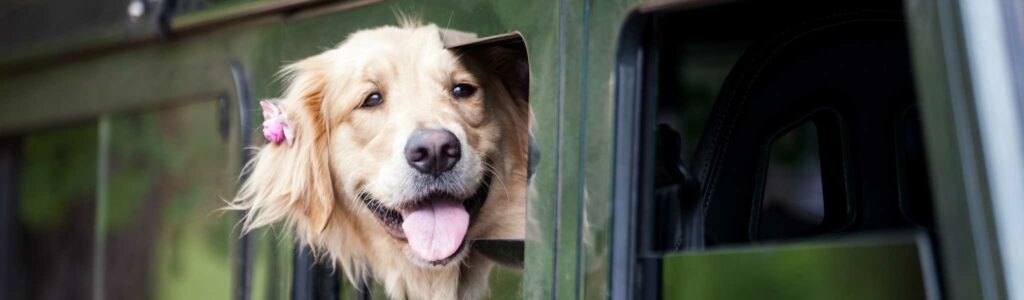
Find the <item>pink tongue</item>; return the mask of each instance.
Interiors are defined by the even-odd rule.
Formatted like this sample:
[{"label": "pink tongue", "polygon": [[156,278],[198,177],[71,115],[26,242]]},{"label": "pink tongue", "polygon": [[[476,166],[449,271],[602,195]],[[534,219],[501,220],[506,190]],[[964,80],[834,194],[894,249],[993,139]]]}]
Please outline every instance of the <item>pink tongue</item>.
[{"label": "pink tongue", "polygon": [[402,227],[413,253],[426,261],[438,261],[449,257],[458,250],[465,236],[469,221],[469,215],[462,203],[448,199],[436,199],[423,205],[412,211],[402,211],[404,220]]}]

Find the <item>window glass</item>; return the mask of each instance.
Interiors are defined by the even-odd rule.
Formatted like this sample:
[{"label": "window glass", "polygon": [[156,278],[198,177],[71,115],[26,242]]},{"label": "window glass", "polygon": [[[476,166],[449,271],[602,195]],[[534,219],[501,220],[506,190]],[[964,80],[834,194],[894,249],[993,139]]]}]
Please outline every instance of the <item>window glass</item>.
[{"label": "window glass", "polygon": [[218,211],[226,203],[221,199],[233,193],[237,178],[240,151],[231,149],[225,136],[220,134],[217,101],[207,101],[154,111],[113,116],[109,122],[109,177],[104,179],[108,191],[99,221],[104,238],[101,273],[104,280],[104,295],[110,299],[227,299],[233,295],[233,253],[239,239],[233,230],[238,220],[235,213]]},{"label": "window glass", "polygon": [[684,163],[690,163],[708,121],[712,107],[727,76],[749,42],[732,38],[725,35],[706,39],[677,39],[677,35],[682,35],[683,31],[675,35],[667,33],[661,49],[664,53],[659,64],[662,80],[667,83],[659,87],[657,116],[659,124],[664,124],[677,131],[681,138],[680,157]]},{"label": "window glass", "polygon": [[[909,227],[913,218],[930,216],[926,176],[923,161],[915,161],[923,151],[919,127],[896,127],[904,109],[913,103],[914,86],[901,1],[864,1],[764,3],[754,0],[642,13],[624,28],[616,81],[618,101],[616,151],[624,160],[616,165],[615,220],[612,264],[625,267],[612,271],[612,295],[640,298],[744,298],[756,294],[773,298],[810,298],[845,294],[833,287],[864,285],[857,291],[880,291],[876,298],[912,298],[921,294],[920,253],[933,257],[926,245],[929,227]],[[916,235],[905,239],[904,257],[877,255],[894,249],[873,250],[869,247],[891,247],[891,231],[908,229]],[[812,281],[774,280],[789,276],[778,270],[796,270]],[[870,248],[840,245],[845,236],[855,236]],[[900,213],[902,196],[915,199],[905,204],[912,213]],[[679,135],[678,144],[672,142],[668,129]],[[916,177],[897,183],[898,167],[903,177]],[[716,280],[703,280],[720,270]],[[883,272],[891,280],[876,281]],[[752,246],[769,240],[771,246]]]},{"label": "window glass", "polygon": [[920,118],[916,107],[911,107],[904,112],[897,127],[896,135],[898,156],[899,188],[901,208],[905,218],[916,225],[927,228],[933,228],[933,212],[930,201],[931,195],[927,163]]},{"label": "window glass", "polygon": [[250,248],[253,256],[250,270],[252,270],[252,286],[250,292],[254,300],[285,299],[290,299],[291,289],[293,281],[292,277],[294,245],[292,236],[283,233],[279,230],[265,229],[253,230],[249,235]]},{"label": "window glass", "polygon": [[289,0],[182,0],[175,3],[174,11],[175,15],[181,15],[202,12],[204,11],[209,12],[231,8],[278,2],[299,2],[301,1]]},{"label": "window glass", "polygon": [[[131,21],[127,11],[130,0],[102,0],[80,1],[44,0],[16,1],[0,1],[0,28],[4,28],[0,33],[0,53],[6,55],[37,55],[41,53],[51,54],[81,46],[120,40],[147,28],[149,20]],[[146,17],[155,15],[157,2],[143,1],[150,3]]]},{"label": "window glass", "polygon": [[813,122],[807,122],[781,136],[772,143],[764,183],[764,192],[761,200],[758,227],[759,237],[763,239],[781,238],[801,235],[810,231],[823,222],[825,215],[821,165],[819,155],[818,130]]},{"label": "window glass", "polygon": [[[217,212],[224,204],[222,196],[233,192],[239,163],[237,147],[229,147],[232,137],[220,135],[218,109],[215,100],[155,111],[116,115],[95,123],[30,133],[17,140],[7,140],[2,144],[4,161],[13,160],[13,165],[4,164],[4,172],[15,174],[11,189],[0,198],[4,207],[13,208],[0,217],[3,275],[4,283],[11,287],[0,290],[0,299],[73,299],[97,296],[114,299],[157,299],[230,298],[235,286],[233,253],[237,250],[238,237],[231,233],[237,220],[236,214]],[[261,277],[276,282],[287,272],[265,272]],[[280,294],[280,285],[265,288],[265,294]]]},{"label": "window glass", "polygon": [[275,10],[285,10],[286,8],[324,0],[181,0],[173,3],[174,7],[171,8],[172,20],[171,27],[177,28],[182,25],[195,24],[195,22],[222,21],[238,18]]},{"label": "window glass", "polygon": [[4,207],[11,208],[0,221],[5,229],[0,239],[0,247],[4,248],[4,255],[0,260],[5,275],[3,279],[10,288],[0,289],[0,299],[76,299],[89,297],[93,291],[93,264],[96,205],[97,143],[97,127],[95,122],[62,128],[29,133],[18,143],[4,145],[11,151],[5,154],[15,156],[17,177],[13,179],[14,197],[3,197]]},{"label": "window glass", "polygon": [[[901,22],[899,1],[880,3],[847,2],[801,6],[781,6],[752,2],[734,3],[655,14],[650,20],[649,54],[643,75],[643,96],[653,100],[646,109],[657,120],[648,124],[666,125],[679,135],[679,151],[652,142],[657,158],[652,182],[659,198],[639,206],[639,215],[642,232],[653,232],[652,249],[684,250],[833,233],[906,227],[910,221],[899,213],[898,189],[927,200],[907,204],[911,211],[928,217],[926,177],[916,175],[925,170],[920,160],[896,161],[896,142],[915,157],[923,150],[912,140],[921,134],[912,127],[902,127],[899,140],[892,139],[897,111],[911,104],[913,91],[904,27],[891,25]],[[676,182],[659,170],[674,152],[693,178],[692,182],[699,190],[691,196],[660,197],[664,188]],[[903,175],[917,177],[897,183],[897,163],[905,163]],[[779,136],[777,132],[790,129],[793,123],[809,117],[810,122]],[[719,16],[742,16],[746,22],[732,23]],[[762,11],[775,11],[788,17],[766,17]],[[879,10],[871,13],[846,14],[867,8]],[[877,54],[873,60],[864,59],[863,50]],[[874,84],[879,88],[867,91],[859,87]],[[703,238],[703,244],[679,242]]]}]

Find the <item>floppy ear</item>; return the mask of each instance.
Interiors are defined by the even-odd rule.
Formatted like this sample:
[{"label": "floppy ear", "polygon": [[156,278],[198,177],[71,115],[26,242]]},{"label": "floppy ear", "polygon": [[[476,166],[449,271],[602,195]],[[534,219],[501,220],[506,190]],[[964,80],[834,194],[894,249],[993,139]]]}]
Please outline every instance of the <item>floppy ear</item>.
[{"label": "floppy ear", "polygon": [[[497,70],[496,72],[506,88],[516,100],[520,100],[529,103],[529,97],[530,76],[528,59],[524,42],[500,48],[499,48],[494,59],[494,65]],[[527,179],[532,178],[540,161],[540,149],[531,130],[529,133]]]},{"label": "floppy ear", "polygon": [[[491,73],[498,78],[503,86],[514,99],[529,103],[530,72],[528,54],[525,42],[519,33],[510,33],[471,41],[464,41],[446,46],[458,52],[474,56],[486,65]],[[528,154],[527,178],[532,178],[540,159],[540,150],[531,131],[529,135]]]},{"label": "floppy ear", "polygon": [[[519,36],[519,43],[514,43],[502,46],[492,50],[494,55],[492,59],[493,65],[496,70],[495,72],[514,99],[529,103],[530,71],[526,46]],[[540,161],[540,149],[534,138],[532,129],[529,134],[527,176],[528,179],[532,178]]]},{"label": "floppy ear", "polygon": [[[530,72],[527,47],[521,34],[514,32],[475,40],[457,39],[452,38],[455,42],[450,43],[446,42],[446,47],[459,53],[475,57],[476,61],[482,62],[492,76],[497,78],[513,99],[524,102],[517,106],[526,111],[516,113],[522,115],[529,115],[527,122],[532,124],[532,115],[527,104],[529,100]],[[540,159],[540,150],[531,131],[528,137],[528,150],[527,179],[532,178]],[[446,35],[453,35],[451,32]]]},{"label": "floppy ear", "polygon": [[492,74],[499,78],[502,84],[514,99],[528,102],[530,78],[529,66],[525,48],[514,47],[514,46],[497,46],[480,49],[474,52],[486,61]]},{"label": "floppy ear", "polygon": [[286,122],[293,132],[293,142],[269,143],[259,148],[253,158],[246,166],[243,173],[248,175],[236,197],[230,204],[231,209],[247,210],[244,220],[244,230],[247,231],[283,220],[290,226],[294,226],[296,234],[314,250],[320,245],[320,234],[327,225],[335,197],[329,165],[328,134],[323,111],[324,91],[326,80],[326,74],[321,56],[314,56],[288,66],[284,69],[287,85],[284,98],[277,103],[286,116]]},{"label": "floppy ear", "polygon": [[525,44],[520,43],[509,46],[498,48],[498,52],[495,58],[495,66],[502,81],[516,99],[529,102],[530,71]]}]

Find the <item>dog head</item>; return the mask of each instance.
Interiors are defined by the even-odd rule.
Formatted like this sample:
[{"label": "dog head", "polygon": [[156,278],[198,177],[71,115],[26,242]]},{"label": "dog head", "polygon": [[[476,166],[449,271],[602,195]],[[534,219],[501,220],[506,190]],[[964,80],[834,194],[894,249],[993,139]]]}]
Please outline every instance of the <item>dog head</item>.
[{"label": "dog head", "polygon": [[484,224],[479,212],[501,182],[525,182],[528,141],[529,108],[525,101],[528,76],[523,53],[501,48],[462,52],[445,48],[445,32],[432,25],[424,26],[387,27],[356,32],[337,47],[285,67],[287,90],[277,104],[291,129],[289,143],[269,144],[261,148],[247,167],[248,176],[232,206],[247,211],[245,226],[247,230],[285,219],[300,239],[316,250],[323,249],[341,264],[349,278],[359,278],[369,263],[402,260],[421,268],[451,268],[464,258],[468,242],[488,233]]}]

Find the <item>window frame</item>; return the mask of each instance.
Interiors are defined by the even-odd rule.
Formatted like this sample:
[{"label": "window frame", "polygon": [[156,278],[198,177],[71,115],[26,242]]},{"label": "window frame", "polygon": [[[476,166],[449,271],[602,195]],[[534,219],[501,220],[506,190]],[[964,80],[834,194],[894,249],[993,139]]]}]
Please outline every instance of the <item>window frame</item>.
[{"label": "window frame", "polygon": [[[660,296],[661,280],[643,283],[641,278],[661,277],[661,254],[648,251],[652,233],[643,229],[643,212],[651,206],[653,179],[650,174],[652,160],[642,158],[654,156],[653,148],[643,146],[653,139],[653,129],[654,116],[652,112],[656,106],[658,73],[647,66],[657,65],[659,54],[652,22],[660,12],[713,5],[716,1],[696,1],[634,10],[626,19],[620,31],[615,63],[614,85],[615,117],[612,222],[610,265],[610,295],[612,299],[653,298]],[[905,0],[908,26],[908,38],[912,45],[912,65],[915,76],[922,71],[919,49],[923,39],[937,38],[937,18],[939,12],[934,3],[947,0]],[[945,274],[957,274],[962,266],[951,264],[947,254],[950,242],[942,242],[943,268],[939,268],[935,254],[940,246],[919,235],[911,235],[920,252],[920,265],[927,298],[939,298],[945,289],[938,283]],[[953,232],[955,242],[974,244],[961,229],[942,229],[941,224],[936,234],[944,239]],[[834,246],[845,242],[841,239],[807,244],[813,246]],[[929,156],[928,166],[933,176],[937,169],[934,156]],[[938,129],[925,129],[928,140],[934,141],[933,134],[946,126],[938,126]],[[928,141],[926,148],[948,148],[949,144],[938,146],[932,141]],[[927,7],[923,13],[910,13],[924,2]],[[928,127],[945,120],[933,119],[922,125]],[[773,251],[777,246],[759,247],[759,251]],[[952,212],[957,216],[954,220],[964,217],[968,212]],[[976,296],[958,295],[955,299],[972,299]],[[847,203],[851,218],[855,210]],[[945,216],[936,211],[936,221]],[[925,95],[919,94],[916,99],[930,99]],[[979,279],[975,272],[970,281]],[[947,277],[945,284],[961,284],[951,282]],[[941,51],[942,46],[928,51]],[[751,249],[744,246],[731,249]],[[941,193],[933,188],[933,195]],[[923,80],[917,78],[918,87]],[[961,259],[963,255],[952,255]],[[937,84],[945,86],[943,81]]]},{"label": "window frame", "polygon": [[1024,254],[1024,243],[1012,237],[1024,234],[1024,222],[1015,214],[1024,209],[1018,201],[1024,190],[1018,181],[1024,175],[1024,152],[1020,140],[1024,131],[1019,114],[1022,106],[1016,96],[1022,93],[1013,81],[1020,80],[1020,70],[1013,70],[1013,59],[1014,39],[1006,31],[1012,23],[1003,12],[1014,7],[1011,2],[997,0],[904,0],[908,11],[908,29],[911,39],[912,56],[932,184],[942,263],[944,267],[943,286],[947,297],[954,299],[999,299],[1024,297]]}]

